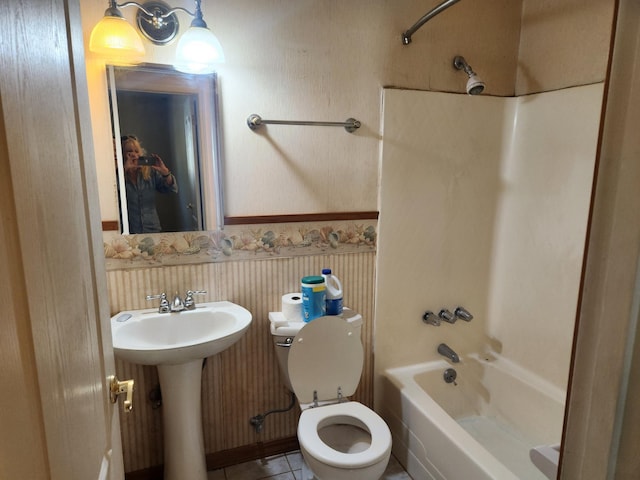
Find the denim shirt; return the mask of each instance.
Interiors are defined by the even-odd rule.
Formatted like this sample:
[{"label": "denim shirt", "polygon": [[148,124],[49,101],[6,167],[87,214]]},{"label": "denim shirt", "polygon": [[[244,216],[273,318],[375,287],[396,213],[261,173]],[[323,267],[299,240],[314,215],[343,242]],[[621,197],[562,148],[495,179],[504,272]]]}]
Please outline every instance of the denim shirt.
[{"label": "denim shirt", "polygon": [[152,168],[149,180],[144,180],[142,174],[138,173],[136,185],[127,178],[125,183],[126,187],[127,206],[129,226],[129,232],[133,234],[138,233],[156,233],[162,230],[159,217],[156,208],[156,192],[163,193],[178,193],[178,188],[176,180],[171,173],[170,175],[173,179],[173,184],[168,186],[167,181],[169,176],[165,178],[157,171]]}]

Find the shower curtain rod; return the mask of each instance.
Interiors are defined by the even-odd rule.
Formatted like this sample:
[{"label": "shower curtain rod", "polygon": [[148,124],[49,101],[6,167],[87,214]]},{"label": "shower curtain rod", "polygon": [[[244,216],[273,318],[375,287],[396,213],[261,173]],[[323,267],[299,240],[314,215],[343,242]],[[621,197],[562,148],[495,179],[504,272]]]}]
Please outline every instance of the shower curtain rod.
[{"label": "shower curtain rod", "polygon": [[446,0],[434,8],[422,17],[411,27],[402,34],[402,43],[405,45],[411,44],[411,36],[429,20],[448,8],[460,0]]},{"label": "shower curtain rod", "polygon": [[247,124],[250,129],[254,131],[262,125],[266,124],[287,125],[318,126],[339,126],[344,127],[347,132],[352,133],[361,127],[361,122],[353,118],[349,118],[344,122],[328,122],[306,121],[271,120],[262,119],[258,114],[252,114],[247,119]]}]

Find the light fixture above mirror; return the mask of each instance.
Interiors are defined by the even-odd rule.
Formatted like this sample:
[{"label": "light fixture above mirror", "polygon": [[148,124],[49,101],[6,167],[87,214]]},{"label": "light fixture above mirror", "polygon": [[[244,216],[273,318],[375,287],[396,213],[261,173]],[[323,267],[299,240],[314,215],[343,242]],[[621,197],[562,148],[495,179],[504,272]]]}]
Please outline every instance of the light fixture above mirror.
[{"label": "light fixture above mirror", "polygon": [[165,45],[172,42],[178,34],[179,22],[175,12],[181,11],[194,18],[189,27],[181,36],[178,42],[173,68],[186,73],[205,74],[213,72],[217,64],[224,62],[224,55],[221,44],[204,21],[201,6],[201,0],[194,0],[196,10],[192,12],[182,7],[171,7],[161,1],[151,1],[141,4],[134,2],[126,2],[119,4],[114,0],[110,0],[104,16],[92,30],[89,47],[91,51],[103,57],[107,63],[117,65],[133,65],[141,62],[145,54],[144,46],[140,37],[133,27],[123,16],[120,8],[134,6],[138,8],[137,25],[143,36],[156,45]]}]

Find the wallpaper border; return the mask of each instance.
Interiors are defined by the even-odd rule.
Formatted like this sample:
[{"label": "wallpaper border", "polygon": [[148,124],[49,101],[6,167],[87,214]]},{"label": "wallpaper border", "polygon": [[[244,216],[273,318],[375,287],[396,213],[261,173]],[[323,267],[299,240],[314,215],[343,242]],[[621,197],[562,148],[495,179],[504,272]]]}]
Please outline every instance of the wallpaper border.
[{"label": "wallpaper border", "polygon": [[160,266],[222,262],[249,259],[271,258],[336,253],[350,253],[366,249],[375,251],[377,244],[377,220],[341,222],[284,223],[248,226],[229,226],[222,230],[195,232],[123,235],[113,232],[103,232],[104,251],[107,270],[114,270]]}]

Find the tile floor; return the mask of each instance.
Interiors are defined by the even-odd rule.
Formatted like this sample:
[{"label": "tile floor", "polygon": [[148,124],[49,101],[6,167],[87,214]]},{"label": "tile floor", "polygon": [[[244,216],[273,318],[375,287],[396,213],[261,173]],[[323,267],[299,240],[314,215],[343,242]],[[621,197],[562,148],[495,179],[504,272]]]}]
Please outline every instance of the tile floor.
[{"label": "tile floor", "polygon": [[[268,457],[264,459],[252,461],[208,472],[208,480],[301,480],[302,457],[300,451],[295,451],[284,454]],[[388,466],[381,480],[411,480],[411,478],[396,459],[392,455]]]}]

